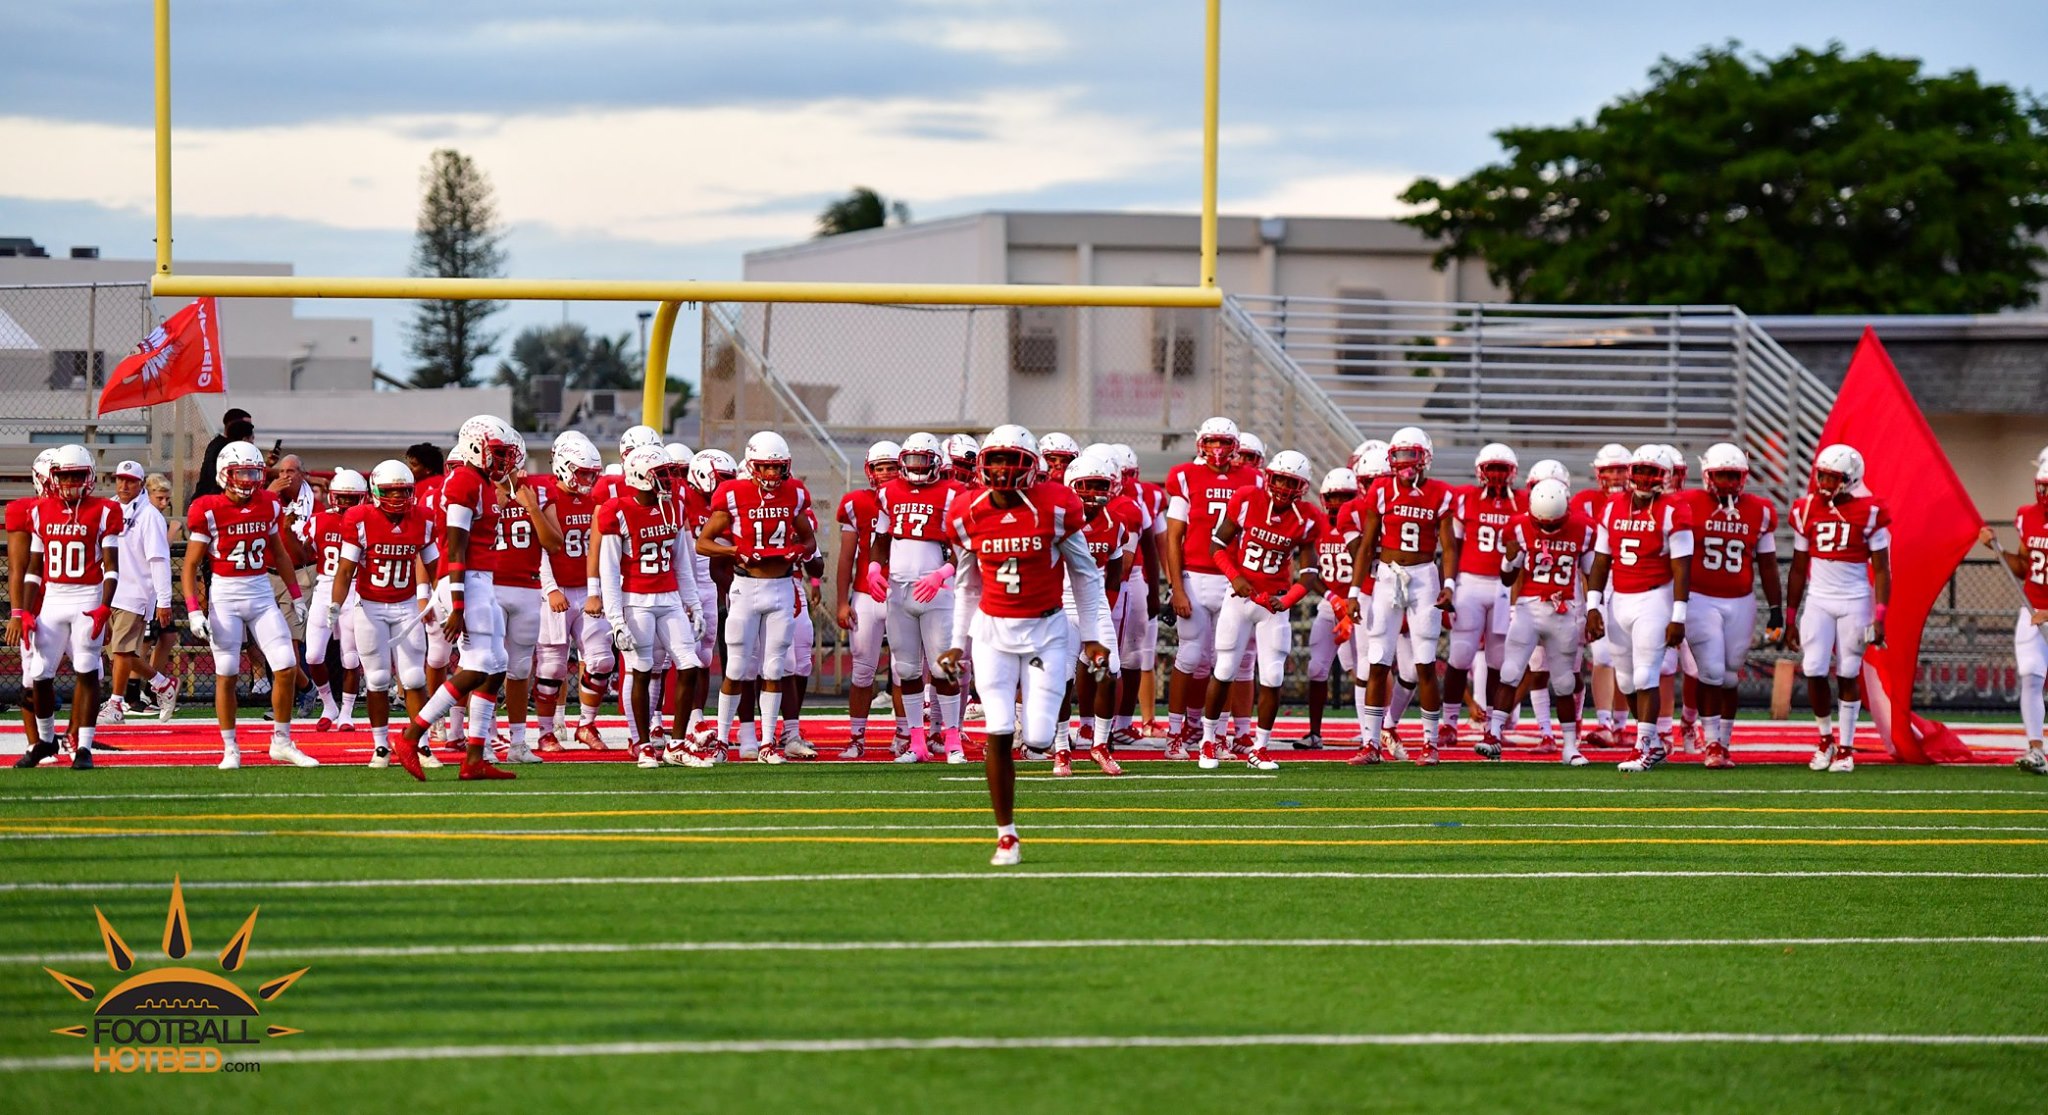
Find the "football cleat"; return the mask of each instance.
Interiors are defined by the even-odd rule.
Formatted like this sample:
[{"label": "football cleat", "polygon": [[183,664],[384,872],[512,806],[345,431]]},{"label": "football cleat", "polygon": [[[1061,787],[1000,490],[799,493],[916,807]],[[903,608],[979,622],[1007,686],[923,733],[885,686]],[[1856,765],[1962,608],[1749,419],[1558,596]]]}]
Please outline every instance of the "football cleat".
[{"label": "football cleat", "polygon": [[376,749],[368,763],[368,768],[379,770],[389,768],[391,761],[391,753],[389,747],[381,747]]},{"label": "football cleat", "polygon": [[1067,748],[1058,748],[1053,753],[1052,776],[1062,778],[1068,777],[1072,775],[1071,750]]},{"label": "football cleat", "polygon": [[1406,762],[1408,758],[1407,752],[1401,742],[1398,732],[1392,729],[1384,729],[1382,734],[1380,747],[1385,753],[1387,760],[1393,762]]},{"label": "football cleat", "polygon": [[577,743],[590,750],[607,750],[607,745],[598,729],[592,724],[578,724],[573,738]]},{"label": "football cleat", "polygon": [[[32,769],[44,760],[55,756],[59,752],[55,740],[43,740],[13,763],[15,769]],[[223,765],[222,769],[233,769]]]},{"label": "football cleat", "polygon": [[325,733],[335,731],[335,723],[330,717],[323,715],[318,720],[314,729],[316,732]]},{"label": "football cleat", "polygon": [[1576,749],[1567,748],[1561,756],[1561,762],[1570,767],[1582,767],[1588,765],[1589,760]]},{"label": "football cleat", "polygon": [[956,746],[945,752],[946,762],[950,765],[963,765],[969,761],[962,747]]},{"label": "football cleat", "polygon": [[113,726],[125,723],[126,711],[121,698],[116,696],[103,705],[96,719],[96,726]]},{"label": "football cleat", "polygon": [[1236,737],[1230,744],[1230,750],[1233,758],[1245,759],[1256,746],[1256,737],[1250,733],[1246,732]]},{"label": "football cleat", "polygon": [[633,750],[637,766],[641,769],[656,769],[662,765],[661,754],[652,745],[634,745]]},{"label": "football cleat", "polygon": [[478,759],[473,760],[465,759],[461,766],[459,776],[461,780],[509,780],[517,777],[514,772],[496,767],[486,760]]},{"label": "football cleat", "polygon": [[1013,866],[1021,863],[1021,842],[1016,836],[1004,835],[999,838],[997,847],[990,861],[992,866]]},{"label": "football cleat", "polygon": [[779,744],[778,748],[787,759],[794,760],[812,760],[817,758],[817,751],[810,743],[799,736],[790,738]]},{"label": "football cleat", "polygon": [[[779,765],[787,762],[787,756],[779,745],[771,743],[759,747],[756,754],[757,761],[772,765]],[[742,758],[746,757],[743,752]]]},{"label": "football cleat", "polygon": [[1678,733],[1682,750],[1689,754],[1700,753],[1705,747],[1703,728],[1697,721],[1682,723]]},{"label": "football cleat", "polygon": [[559,752],[564,750],[563,746],[555,732],[547,731],[541,734],[537,740],[538,750],[542,752]]},{"label": "football cleat", "polygon": [[915,764],[923,761],[916,751],[907,749],[895,755],[893,762],[900,764]]},{"label": "football cleat", "polygon": [[1360,748],[1350,757],[1345,760],[1348,766],[1358,766],[1379,765],[1383,760],[1381,748],[1377,745],[1369,745]]},{"label": "football cleat", "polygon": [[1831,761],[1831,747],[1819,747],[1810,758],[1808,765],[1810,770],[1818,772],[1827,770]]},{"label": "football cleat", "polygon": [[968,701],[962,709],[962,721],[980,721],[985,720],[985,711],[980,703],[975,701]]},{"label": "football cleat", "polygon": [[94,768],[93,754],[91,748],[79,748],[73,755],[70,767],[74,770],[89,770]]},{"label": "football cleat", "polygon": [[1250,769],[1261,771],[1277,771],[1280,765],[1269,757],[1265,748],[1254,745],[1245,756],[1245,761]]},{"label": "football cleat", "polygon": [[1185,743],[1177,737],[1169,741],[1163,752],[1162,758],[1167,760],[1186,761],[1192,757]]},{"label": "football cleat", "polygon": [[667,746],[661,753],[661,762],[667,765],[691,768],[708,768],[716,764],[685,741],[676,741]]},{"label": "football cleat", "polygon": [[[425,752],[418,741],[401,737],[395,746],[394,755],[401,768],[417,780],[425,781],[423,770],[426,759],[432,757],[430,753]],[[438,758],[434,762],[439,765]]]},{"label": "football cleat", "polygon": [[1323,750],[1323,741],[1319,734],[1311,733],[1305,735],[1293,743],[1293,750]]},{"label": "football cleat", "polygon": [[1142,744],[1143,738],[1140,734],[1131,728],[1114,728],[1108,743],[1111,748],[1137,748]]},{"label": "football cleat", "polygon": [[316,767],[320,765],[318,760],[306,755],[291,741],[287,740],[274,740],[269,751],[269,757],[273,762],[288,763],[303,768]]},{"label": "football cleat", "polygon": [[1581,744],[1585,747],[1597,747],[1604,748],[1617,746],[1614,735],[1605,727],[1596,726],[1582,731]]},{"label": "football cleat", "polygon": [[512,742],[508,747],[507,758],[510,762],[520,764],[536,764],[544,762],[544,758],[523,741]]},{"label": "football cleat", "polygon": [[1436,745],[1426,743],[1423,753],[1418,757],[1414,759],[1415,765],[1428,766],[1438,765],[1441,761],[1440,748]]},{"label": "football cleat", "polygon": [[1122,772],[1121,768],[1106,747],[1099,745],[1091,749],[1089,756],[1100,768],[1103,774],[1107,776],[1119,776]]},{"label": "football cleat", "polygon": [[1854,754],[1852,749],[1842,749],[1838,757],[1833,760],[1827,767],[1827,771],[1833,773],[1846,773],[1853,772],[1855,768]]},{"label": "football cleat", "polygon": [[352,714],[345,714],[344,717],[336,722],[336,730],[345,733],[356,731],[356,724],[353,718]]},{"label": "football cleat", "polygon": [[421,749],[417,754],[419,766],[424,770],[442,769],[446,764],[430,750]]},{"label": "football cleat", "polygon": [[2014,766],[2020,770],[2036,774],[2048,774],[2048,755],[2038,749],[2031,749],[2015,760]]},{"label": "football cleat", "polygon": [[1716,741],[1705,744],[1705,756],[1702,764],[1705,769],[1729,769],[1736,765],[1725,746]]},{"label": "football cleat", "polygon": [[860,739],[853,739],[836,757],[841,761],[857,761],[862,759],[864,751],[864,741]]},{"label": "football cleat", "polygon": [[[231,770],[239,769],[241,762],[238,747],[230,746],[223,748],[223,755],[216,769]],[[54,754],[54,747],[52,743],[52,750]]]},{"label": "football cleat", "polygon": [[1201,743],[1197,762],[1200,770],[1214,770],[1220,766],[1220,759],[1218,755],[1218,746],[1215,740],[1206,740]]},{"label": "football cleat", "polygon": [[1650,771],[1663,763],[1667,757],[1667,752],[1661,748],[1656,748],[1631,760],[1617,764],[1617,770],[1627,773],[1638,773]]},{"label": "football cleat", "polygon": [[174,680],[169,680],[165,686],[159,689],[152,685],[151,690],[154,696],[156,706],[155,710],[160,722],[168,723],[174,719],[180,690],[178,683]]},{"label": "football cleat", "polygon": [[1474,746],[1475,755],[1480,758],[1491,761],[1498,761],[1502,758],[1503,741],[1489,730]]},{"label": "football cleat", "polygon": [[1457,737],[1457,729],[1449,724],[1438,724],[1434,748],[1448,748],[1458,746]]}]

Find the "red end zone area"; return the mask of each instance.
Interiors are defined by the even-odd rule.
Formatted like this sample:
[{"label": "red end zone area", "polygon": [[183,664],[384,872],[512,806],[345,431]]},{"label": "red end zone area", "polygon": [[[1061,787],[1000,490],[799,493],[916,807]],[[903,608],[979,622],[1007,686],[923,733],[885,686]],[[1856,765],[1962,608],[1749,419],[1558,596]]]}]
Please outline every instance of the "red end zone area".
[{"label": "red end zone area", "polygon": [[[220,737],[212,723],[194,720],[166,724],[135,724],[100,728],[95,735],[95,761],[100,766],[212,766],[220,759]],[[1732,754],[1742,764],[1804,764],[1812,753],[1813,725],[1804,722],[1768,721],[1737,725]],[[1307,731],[1305,719],[1284,717],[1277,723],[1272,757],[1283,763],[1344,761],[1353,754],[1357,741],[1353,722],[1333,721],[1325,723],[1323,750],[1293,751],[1290,745]],[[368,728],[320,733],[309,723],[295,723],[291,739],[302,751],[326,764],[367,764],[373,751]],[[1969,747],[1971,764],[2009,764],[2024,751],[2024,740],[2017,725],[1959,725],[1957,732]],[[572,749],[546,753],[546,762],[629,762],[623,718],[601,718],[597,724],[610,747],[605,750]],[[803,718],[804,736],[820,751],[819,763],[834,763],[848,740],[848,721],[844,715],[816,715]],[[267,752],[269,723],[248,718],[238,728],[243,766],[271,765]],[[1557,763],[1559,751],[1540,747],[1532,734],[1509,732],[1504,762]],[[1893,762],[1874,729],[1866,727],[1857,734],[1857,763]],[[1118,760],[1166,768],[1161,741],[1148,739],[1143,747],[1118,749]],[[18,720],[0,728],[0,758],[19,756],[26,748]],[[862,763],[890,763],[886,721],[880,721],[881,735],[872,730]],[[1633,756],[1632,748],[1584,748],[1593,764],[1621,762]],[[965,731],[968,758],[981,761],[981,734],[971,721]],[[1441,752],[1446,762],[1481,762],[1468,745]],[[1670,762],[1697,763],[1704,757],[1700,753],[1673,750]],[[1418,744],[1419,726],[1405,723],[1402,742],[1412,748]]]}]

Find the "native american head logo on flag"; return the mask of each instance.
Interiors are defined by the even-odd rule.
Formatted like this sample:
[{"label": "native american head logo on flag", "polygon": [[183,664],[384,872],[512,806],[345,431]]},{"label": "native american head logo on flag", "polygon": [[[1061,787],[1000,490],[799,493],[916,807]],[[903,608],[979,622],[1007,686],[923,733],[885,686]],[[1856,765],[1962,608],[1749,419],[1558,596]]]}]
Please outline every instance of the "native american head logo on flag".
[{"label": "native american head logo on flag", "polygon": [[139,344],[135,353],[123,360],[110,377],[99,402],[99,414],[163,403],[191,393],[218,393],[226,391],[226,377],[219,359],[218,307],[214,297],[203,297],[173,314]]}]

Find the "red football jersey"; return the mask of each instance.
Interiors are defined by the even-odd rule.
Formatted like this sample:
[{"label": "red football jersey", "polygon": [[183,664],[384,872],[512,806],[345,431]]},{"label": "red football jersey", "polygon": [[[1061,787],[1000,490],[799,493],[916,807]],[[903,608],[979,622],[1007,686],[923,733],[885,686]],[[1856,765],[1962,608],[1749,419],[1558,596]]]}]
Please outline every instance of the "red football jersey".
[{"label": "red football jersey", "polygon": [[592,542],[592,527],[598,504],[591,494],[576,495],[563,489],[551,478],[535,479],[543,508],[552,508],[562,535],[562,547],[547,553],[558,587],[570,588],[583,586],[588,578],[588,556]]},{"label": "red football jersey", "polygon": [[1793,504],[1790,524],[1800,549],[1811,553],[1815,558],[1844,563],[1867,563],[1873,551],[1888,548],[1889,511],[1885,504],[1874,496],[1855,496],[1839,504],[1831,503],[1817,493],[1808,493]]},{"label": "red football jersey", "polygon": [[1577,581],[1583,558],[1592,552],[1596,541],[1596,532],[1591,522],[1570,511],[1554,532],[1546,530],[1526,513],[1516,516],[1509,528],[1521,555],[1521,572],[1516,584],[1516,597],[1557,601],[1574,599],[1577,594]]},{"label": "red football jersey", "polygon": [[434,540],[443,538],[441,493],[446,479],[446,473],[440,473],[416,479],[414,492],[415,504],[430,527]]},{"label": "red football jersey", "polygon": [[506,587],[536,589],[540,588],[540,567],[547,553],[542,546],[535,525],[526,509],[516,501],[506,500],[501,503],[496,534],[494,584]]},{"label": "red football jersey", "polygon": [[236,578],[265,576],[270,572],[272,561],[269,538],[282,527],[282,509],[277,494],[259,489],[244,503],[236,504],[224,494],[211,494],[194,501],[189,510],[188,535],[191,540],[208,542],[210,570],[213,576]]},{"label": "red football jersey", "polygon": [[[1455,491],[1444,481],[1425,478],[1420,485],[1400,484],[1389,478],[1378,478],[1359,498],[1380,517],[1379,549],[1428,558],[1436,553],[1439,523],[1454,512]],[[1367,554],[1367,561],[1377,561],[1378,554]],[[1363,514],[1359,518],[1362,527]]]},{"label": "red football jersey", "polygon": [[1755,587],[1755,565],[1760,546],[1776,544],[1772,539],[1778,523],[1774,506],[1765,498],[1746,492],[1739,495],[1732,506],[1725,505],[1712,493],[1704,489],[1688,489],[1677,496],[1685,505],[1694,530],[1695,544],[1690,567],[1690,594],[1722,598],[1750,597]]},{"label": "red football jersey", "polygon": [[[103,547],[120,536],[125,528],[121,507],[116,501],[102,497],[85,497],[74,509],[55,496],[37,500],[28,518],[33,547],[39,542],[42,553],[40,567],[44,584],[101,585],[104,579]],[[131,576],[145,576],[147,571],[129,571]]]},{"label": "red football jersey", "polygon": [[1454,533],[1460,540],[1459,572],[1463,574],[1498,578],[1501,574],[1507,528],[1516,516],[1527,510],[1528,499],[1526,491],[1510,488],[1506,496],[1497,498],[1487,495],[1483,484],[1457,488],[1454,507]]},{"label": "red football jersey", "polygon": [[318,568],[318,576],[331,579],[338,569],[345,535],[344,526],[344,513],[329,508],[320,510],[314,517],[311,526],[313,546]]},{"label": "red football jersey", "polygon": [[2027,571],[2023,584],[2026,598],[2033,609],[2048,609],[2048,513],[2038,503],[2024,506],[2017,511],[2015,521],[2019,535],[2020,553]]},{"label": "red football jersey", "polygon": [[894,539],[942,543],[950,541],[947,525],[954,508],[964,503],[965,488],[954,480],[942,479],[930,485],[915,485],[907,477],[897,476],[877,491],[878,510],[886,521],[885,530]]},{"label": "red football jersey", "polygon": [[954,543],[973,555],[983,584],[979,610],[990,616],[1004,618],[1039,618],[1061,609],[1066,576],[1060,542],[1082,528],[1086,513],[1078,497],[1064,485],[1042,481],[1021,492],[1023,503],[1008,509],[996,507],[988,492],[981,491],[954,510],[948,521]]},{"label": "red football jersey", "polygon": [[841,545],[852,547],[853,591],[869,595],[866,570],[872,559],[872,542],[881,512],[879,494],[874,489],[856,489],[846,493],[840,502],[836,517],[842,532]]},{"label": "red football jersey", "polygon": [[600,537],[611,536],[621,539],[621,586],[624,592],[648,594],[675,592],[680,589],[674,565],[676,540],[681,530],[673,513],[660,505],[644,506],[629,495],[608,500],[598,511],[596,518]]},{"label": "red football jersey", "polygon": [[356,552],[355,588],[361,600],[379,603],[397,603],[414,598],[417,587],[415,562],[433,545],[435,526],[432,517],[417,503],[398,519],[367,503],[350,509],[342,518],[342,531],[347,545]]},{"label": "red football jersey", "polygon": [[801,559],[810,547],[797,541],[798,528],[809,508],[809,495],[803,487],[793,482],[785,483],[771,496],[749,477],[741,477],[721,484],[711,497],[711,506],[727,513],[732,521],[731,536],[742,562],[749,557]]},{"label": "red football jersey", "polygon": [[1191,573],[1219,574],[1213,558],[1213,537],[1216,526],[1227,510],[1233,495],[1240,489],[1261,487],[1263,474],[1256,468],[1236,465],[1220,473],[1203,462],[1190,462],[1174,466],[1168,473],[1165,488],[1169,500],[1179,500],[1187,509],[1187,525],[1183,540],[1183,569]]},{"label": "red football jersey", "polygon": [[1669,552],[1673,538],[1692,531],[1691,521],[1678,495],[1660,496],[1646,508],[1636,509],[1630,492],[1616,493],[1605,507],[1599,524],[1598,551],[1610,555],[1611,587],[1620,594],[1651,591],[1673,582]]},{"label": "red football jersey", "polygon": [[10,501],[7,505],[5,515],[5,528],[8,533],[27,533],[30,529],[31,516],[35,505],[38,501],[38,497],[24,497]]},{"label": "red football jersey", "polygon": [[1304,497],[1283,508],[1277,507],[1270,493],[1262,488],[1246,488],[1232,495],[1223,517],[1239,527],[1230,544],[1233,558],[1257,594],[1284,592],[1292,580],[1293,556],[1330,532],[1324,511]]},{"label": "red football jersey", "polygon": [[446,558],[451,556],[446,533],[450,525],[448,513],[458,507],[468,508],[470,515],[467,546],[461,560],[469,572],[493,572],[496,567],[496,550],[501,509],[496,486],[474,467],[465,464],[456,466],[447,476],[439,496],[442,535],[438,538],[438,547]]},{"label": "red football jersey", "polygon": [[1575,493],[1572,497],[1569,505],[1570,513],[1578,516],[1596,527],[1607,503],[1614,493],[1598,487],[1594,487]]}]

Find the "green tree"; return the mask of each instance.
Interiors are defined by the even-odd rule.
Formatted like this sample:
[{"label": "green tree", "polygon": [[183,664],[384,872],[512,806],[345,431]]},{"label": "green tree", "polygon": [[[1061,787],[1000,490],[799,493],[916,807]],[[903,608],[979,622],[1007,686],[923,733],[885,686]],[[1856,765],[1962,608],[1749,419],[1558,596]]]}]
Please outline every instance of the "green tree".
[{"label": "green tree", "polygon": [[862,230],[883,227],[892,216],[898,224],[908,224],[911,218],[908,206],[903,201],[887,202],[873,189],[859,185],[846,196],[829,204],[819,215],[817,237],[821,238]]},{"label": "green tree", "polygon": [[537,377],[560,376],[564,388],[572,390],[634,389],[641,384],[640,362],[631,348],[631,333],[622,333],[616,337],[593,336],[582,323],[565,323],[530,327],[520,332],[512,342],[509,359],[499,365],[494,382],[513,389],[515,425],[532,430],[538,397]]},{"label": "green tree", "polygon": [[[506,259],[491,184],[470,158],[452,149],[435,150],[422,174],[424,193],[417,222],[410,272],[418,276],[468,278],[501,276]],[[479,361],[494,350],[500,335],[484,328],[488,318],[504,308],[503,301],[433,301],[419,301],[407,332],[409,349],[416,361],[411,380],[418,387],[475,386],[479,380]]]},{"label": "green tree", "polygon": [[2032,238],[2048,225],[2048,112],[2032,94],[1981,82],[1972,70],[1930,77],[1914,59],[1801,48],[1777,59],[1742,55],[1734,43],[1681,60],[1665,58],[1650,73],[1650,88],[1603,106],[1591,124],[1511,128],[1495,133],[1507,156],[1457,182],[1417,179],[1402,198],[1425,209],[1403,220],[1443,243],[1435,262],[1474,257],[1518,300],[1577,303],[1732,304],[1760,313],[1983,313],[2030,303],[2045,249]]}]

